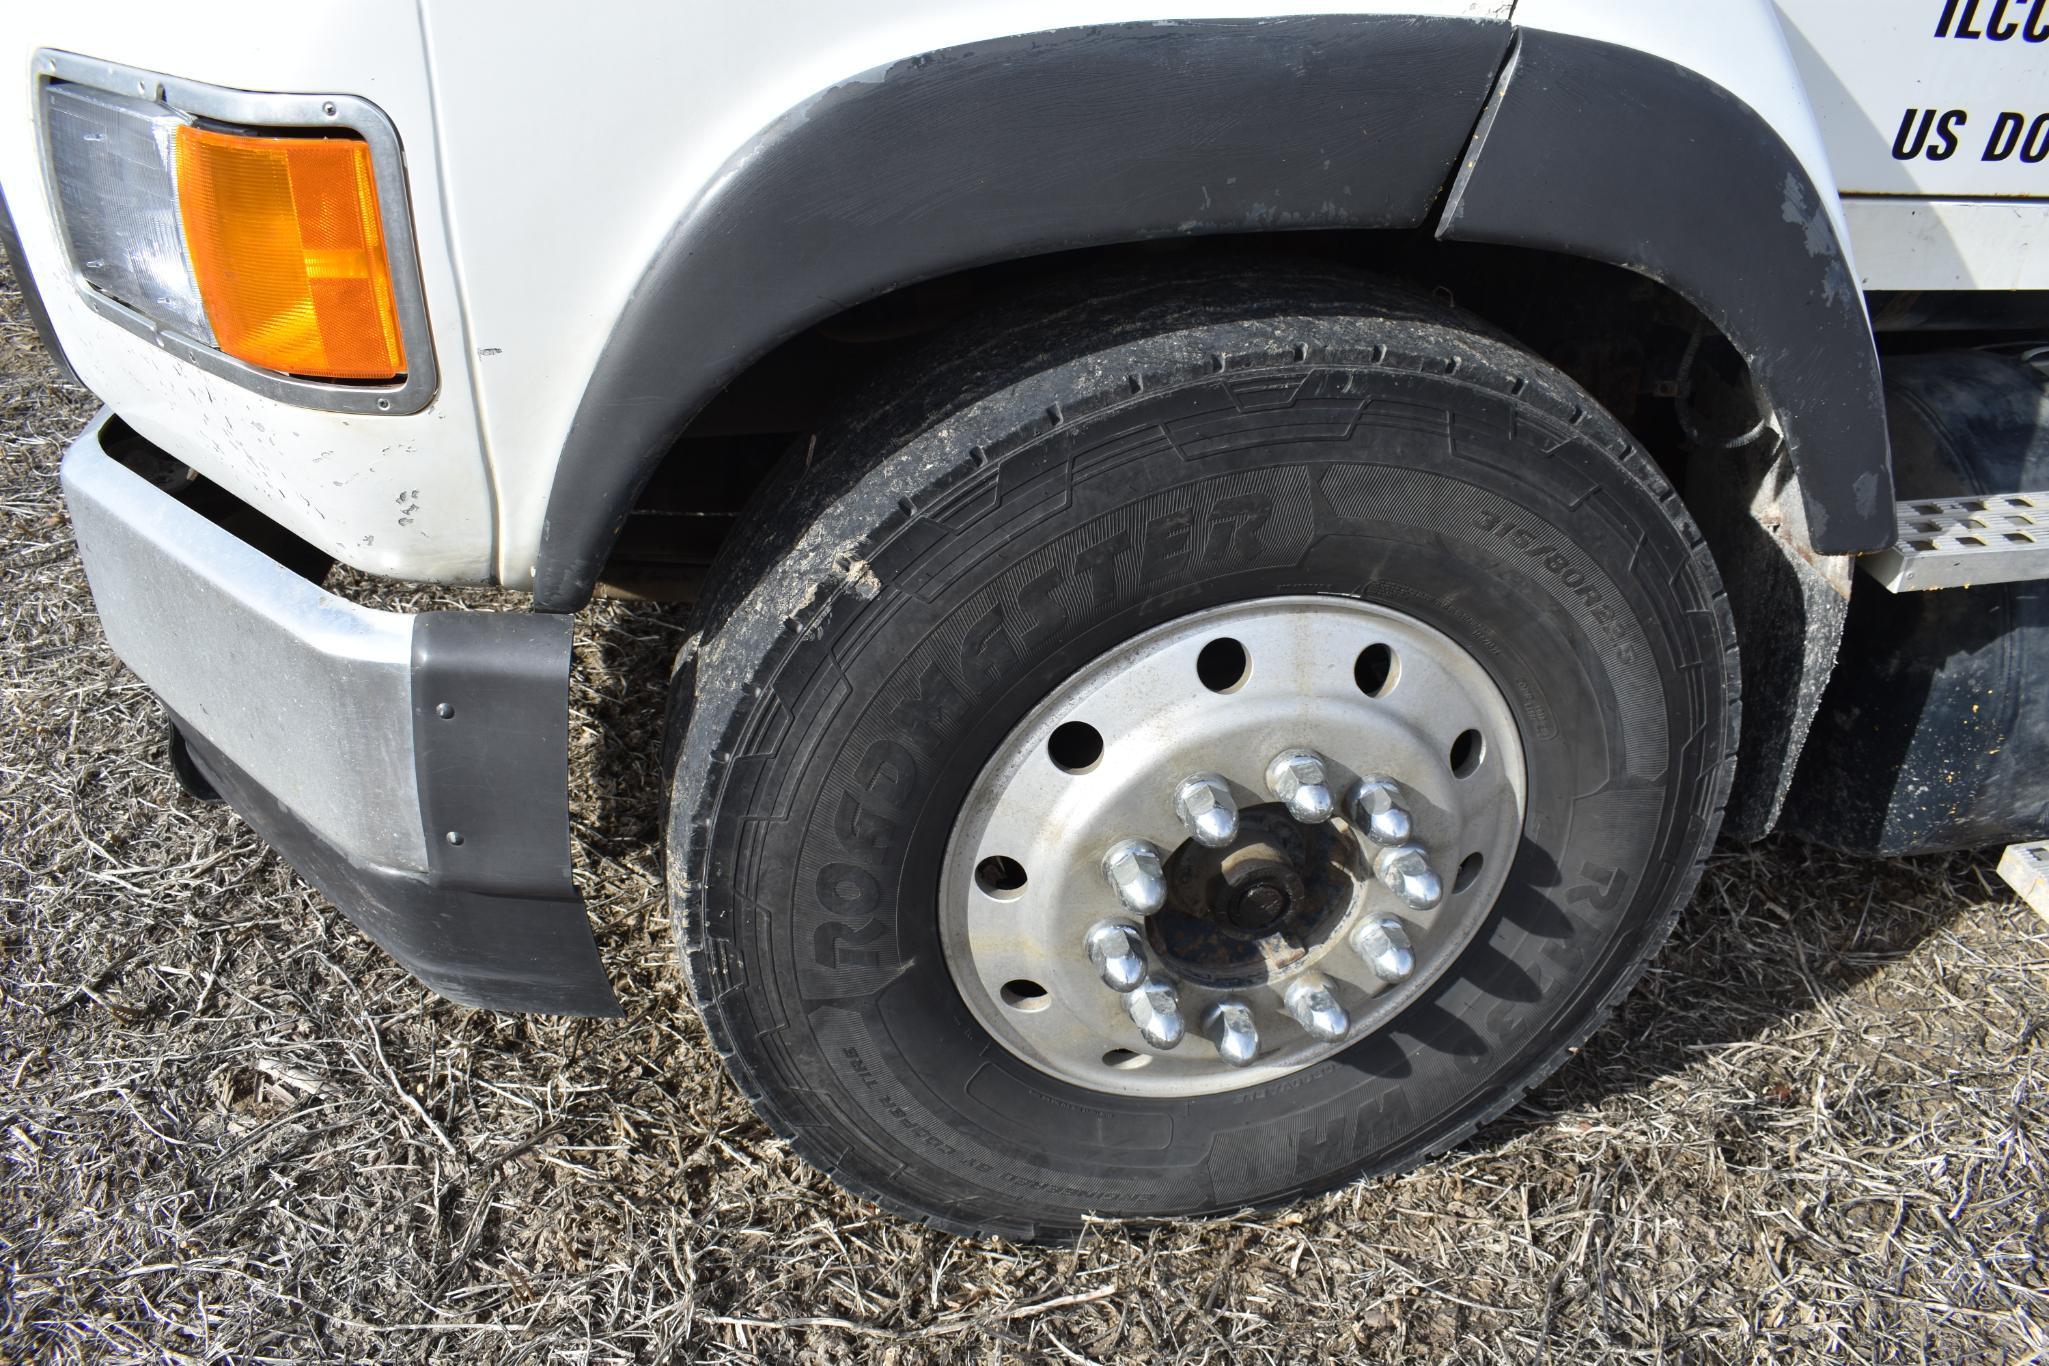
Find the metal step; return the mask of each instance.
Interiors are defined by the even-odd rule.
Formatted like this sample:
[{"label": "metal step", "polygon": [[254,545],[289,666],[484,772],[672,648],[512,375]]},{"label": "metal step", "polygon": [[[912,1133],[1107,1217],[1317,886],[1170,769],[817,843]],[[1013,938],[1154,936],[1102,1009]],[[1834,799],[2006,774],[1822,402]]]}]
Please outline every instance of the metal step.
[{"label": "metal step", "polygon": [[1969,497],[1916,500],[1897,504],[1897,542],[1891,549],[1861,557],[1860,565],[1890,591],[1901,592],[2042,579],[2049,579],[2049,492],[2026,492]]},{"label": "metal step", "polygon": [[2026,903],[2045,918],[2049,920],[2049,840],[2007,846],[1998,866],[1998,873]]}]

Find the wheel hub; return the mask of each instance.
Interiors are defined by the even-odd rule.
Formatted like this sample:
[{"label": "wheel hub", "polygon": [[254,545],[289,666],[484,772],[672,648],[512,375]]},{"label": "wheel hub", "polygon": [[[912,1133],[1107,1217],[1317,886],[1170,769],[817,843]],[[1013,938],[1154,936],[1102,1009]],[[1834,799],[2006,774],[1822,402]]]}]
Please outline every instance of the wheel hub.
[{"label": "wheel hub", "polygon": [[1033,1065],[1079,1085],[1124,1094],[1187,1095],[1233,1089],[1308,1067],[1374,1032],[1448,968],[1484,920],[1505,880],[1520,833],[1526,785],[1522,749],[1508,705],[1484,668],[1447,636],[1405,615],[1347,599],[1286,597],[1215,608],[1157,629],[1083,667],[1009,735],[971,790],[947,853],[941,903],[941,942],[962,997],[997,1040]]},{"label": "wheel hub", "polygon": [[1176,975],[1219,985],[1252,984],[1274,978],[1300,963],[1344,919],[1364,868],[1347,859],[1348,849],[1332,826],[1302,827],[1277,803],[1244,810],[1238,838],[1227,848],[1214,849],[1186,840],[1166,861],[1167,903],[1145,922],[1148,941],[1163,968]]},{"label": "wheel hub", "polygon": [[1262,937],[1275,930],[1294,908],[1306,899],[1306,888],[1292,870],[1279,866],[1263,866],[1258,876],[1244,885],[1231,887],[1231,897],[1222,915],[1230,927],[1250,935]]}]

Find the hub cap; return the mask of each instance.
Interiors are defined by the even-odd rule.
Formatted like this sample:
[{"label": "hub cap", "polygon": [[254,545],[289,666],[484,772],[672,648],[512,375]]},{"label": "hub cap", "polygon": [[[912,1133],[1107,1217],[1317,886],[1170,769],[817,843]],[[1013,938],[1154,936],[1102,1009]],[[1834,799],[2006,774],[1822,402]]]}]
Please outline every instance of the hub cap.
[{"label": "hub cap", "polygon": [[1504,883],[1520,835],[1526,790],[1523,751],[1507,702],[1478,662],[1442,633],[1398,612],[1342,598],[1286,596],[1212,609],[1153,630],[1090,663],[1053,693],[1006,740],[970,790],[942,869],[941,934],[949,970],[975,1016],[1009,1051],[1065,1081],[1111,1093],[1184,1097],[1270,1081],[1329,1057],[1377,1030],[1446,970],[1477,931]]}]

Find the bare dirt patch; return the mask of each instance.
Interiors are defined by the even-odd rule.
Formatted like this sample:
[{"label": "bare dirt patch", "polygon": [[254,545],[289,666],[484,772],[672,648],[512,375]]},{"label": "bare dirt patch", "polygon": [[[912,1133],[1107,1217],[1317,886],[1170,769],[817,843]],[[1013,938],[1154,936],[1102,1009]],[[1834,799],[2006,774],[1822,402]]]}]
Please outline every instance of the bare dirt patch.
[{"label": "bare dirt patch", "polygon": [[[605,603],[580,619],[572,728],[579,873],[629,1018],[622,1023],[503,1018],[431,999],[292,875],[229,812],[185,800],[168,776],[156,705],[103,645],[57,495],[57,462],[93,400],[54,381],[10,283],[0,284],[0,1213],[0,1360],[431,1359],[492,1361],[763,1360],[1585,1361],[1599,1358],[2009,1360],[2049,1355],[2049,931],[1992,876],[1996,853],[1892,863],[1841,858],[1787,840],[1722,851],[1654,972],[1572,1064],[1469,1145],[1404,1177],[1369,1181],[1276,1216],[1097,1232],[1071,1250],[955,1240],[876,1213],[793,1159],[741,1103],[702,1033],[673,960],[657,850],[659,728],[667,665],[687,626],[682,612]],[[425,589],[400,596],[415,607],[459,596]]]}]

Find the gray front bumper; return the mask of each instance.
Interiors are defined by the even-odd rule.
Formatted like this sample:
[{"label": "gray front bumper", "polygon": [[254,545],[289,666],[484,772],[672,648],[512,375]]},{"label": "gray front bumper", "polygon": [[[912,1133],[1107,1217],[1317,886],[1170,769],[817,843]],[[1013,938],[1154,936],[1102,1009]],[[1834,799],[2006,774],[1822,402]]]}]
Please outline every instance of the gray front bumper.
[{"label": "gray front bumper", "polygon": [[66,452],[62,482],[102,625],[115,651],[171,711],[206,777],[244,818],[354,922],[432,988],[465,1005],[566,1014],[613,1015],[619,1013],[572,879],[566,804],[567,692],[571,620],[563,616],[453,611],[408,615],[367,609],[328,594],[109,456],[104,412]]}]

